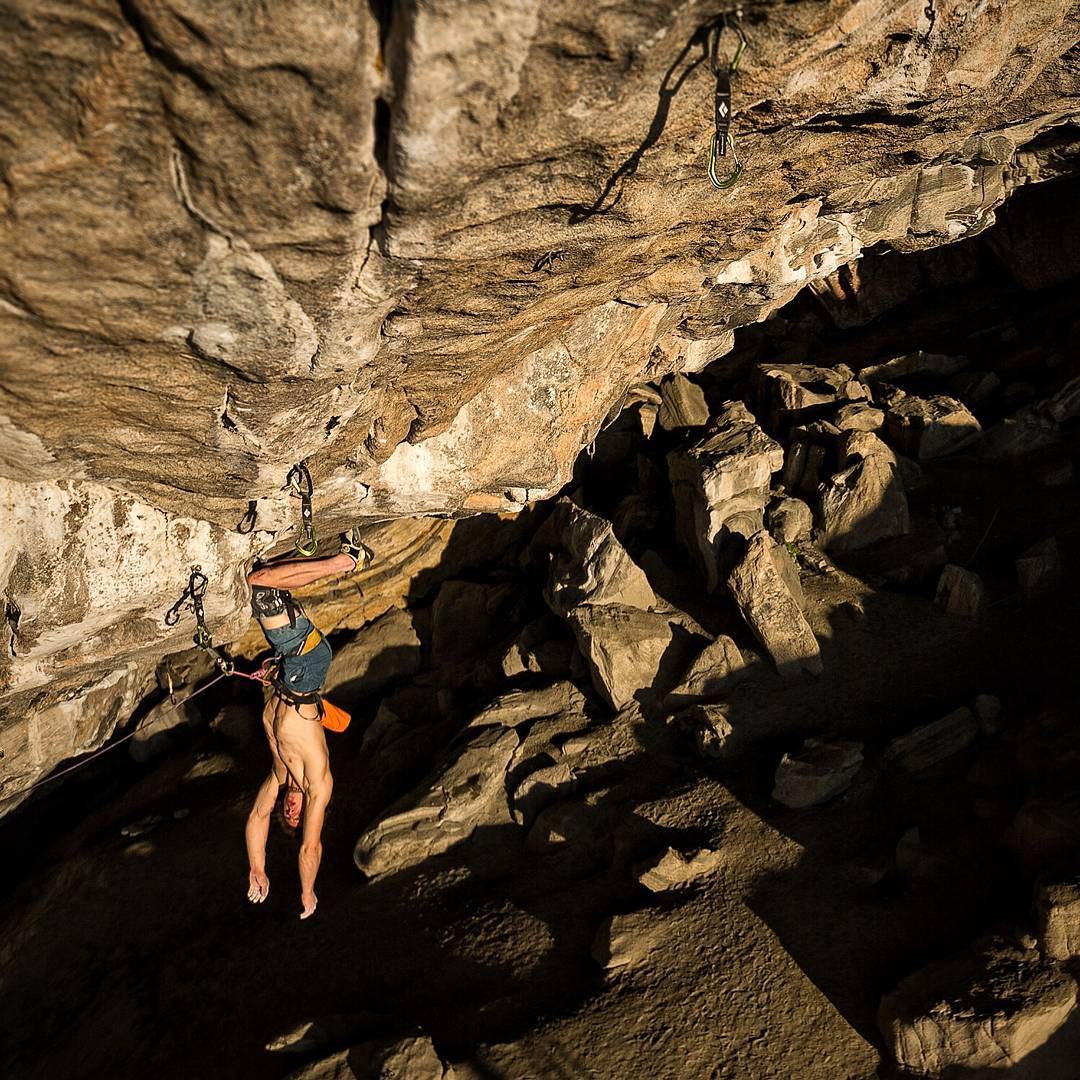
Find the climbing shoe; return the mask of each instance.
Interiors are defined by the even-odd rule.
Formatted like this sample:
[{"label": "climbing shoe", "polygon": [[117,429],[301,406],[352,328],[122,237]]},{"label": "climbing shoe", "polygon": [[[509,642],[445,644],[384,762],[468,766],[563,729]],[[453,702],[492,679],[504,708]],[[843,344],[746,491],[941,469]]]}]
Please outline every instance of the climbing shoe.
[{"label": "climbing shoe", "polygon": [[354,528],[342,534],[342,539],[340,551],[354,560],[353,570],[363,570],[370,564],[374,557],[372,550],[359,539],[359,530]]}]

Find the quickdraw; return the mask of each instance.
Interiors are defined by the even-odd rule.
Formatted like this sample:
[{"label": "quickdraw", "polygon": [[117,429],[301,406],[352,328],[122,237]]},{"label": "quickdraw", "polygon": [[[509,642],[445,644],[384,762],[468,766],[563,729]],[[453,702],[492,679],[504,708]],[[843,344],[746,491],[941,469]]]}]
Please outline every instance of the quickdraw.
[{"label": "quickdraw", "polygon": [[298,554],[305,557],[312,557],[317,553],[318,545],[313,523],[312,503],[313,483],[310,473],[304,463],[300,462],[292,467],[287,476],[287,484],[301,498],[301,522],[299,538],[294,541],[294,547]]},{"label": "quickdraw", "polygon": [[[711,69],[716,79],[715,105],[714,112],[715,131],[711,143],[708,171],[709,179],[714,187],[721,190],[729,189],[737,183],[742,171],[742,166],[738,159],[731,130],[732,117],[731,98],[731,78],[737,70],[748,42],[736,15],[725,15],[721,17],[711,35],[712,39],[709,52]],[[723,66],[719,58],[719,48],[725,29],[730,29],[737,37],[738,43],[731,61]],[[726,178],[718,176],[717,171],[720,160],[730,155],[735,166]]]},{"label": "quickdraw", "polygon": [[179,623],[181,609],[186,605],[196,618],[196,627],[193,637],[194,644],[211,657],[218,668],[223,674],[230,675],[235,672],[235,666],[232,660],[225,656],[213,643],[212,637],[206,625],[203,600],[209,581],[199,565],[192,565],[189,582],[178,600],[165,614],[164,621],[167,626],[174,626]]}]

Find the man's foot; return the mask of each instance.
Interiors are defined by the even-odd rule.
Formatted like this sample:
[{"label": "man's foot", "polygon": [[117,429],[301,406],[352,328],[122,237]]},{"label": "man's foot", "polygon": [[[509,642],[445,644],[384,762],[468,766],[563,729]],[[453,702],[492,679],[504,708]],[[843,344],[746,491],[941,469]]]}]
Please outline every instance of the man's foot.
[{"label": "man's foot", "polygon": [[340,548],[341,553],[348,555],[353,561],[353,570],[363,570],[370,564],[374,557],[372,550],[359,539],[359,529],[354,528],[342,534],[342,540]]},{"label": "man's foot", "polygon": [[290,785],[286,787],[282,805],[282,820],[287,829],[294,830],[299,826],[303,810],[303,791]]},{"label": "man's foot", "polygon": [[317,905],[317,897],[313,892],[305,896],[303,893],[301,897],[302,911],[300,917],[301,920],[307,919],[315,912]]},{"label": "man's foot", "polygon": [[247,899],[253,903],[260,903],[266,900],[269,890],[269,881],[267,875],[263,872],[258,872],[253,870],[249,872],[249,887],[247,895]]}]

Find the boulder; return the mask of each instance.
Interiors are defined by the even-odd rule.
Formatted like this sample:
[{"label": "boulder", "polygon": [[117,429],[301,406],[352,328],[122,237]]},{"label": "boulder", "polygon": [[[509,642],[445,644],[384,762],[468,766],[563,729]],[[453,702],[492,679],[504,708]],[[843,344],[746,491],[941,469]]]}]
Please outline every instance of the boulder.
[{"label": "boulder", "polygon": [[796,680],[806,673],[818,675],[823,670],[818,643],[802,612],[791,587],[792,570],[797,575],[786,551],[762,531],[749,539],[744,556],[731,573],[728,580],[729,589],[746,623],[769,654],[785,681]]},{"label": "boulder", "polygon": [[1036,591],[1052,585],[1060,576],[1061,568],[1058,545],[1055,538],[1050,537],[1030,547],[1015,561],[1018,583],[1021,589],[1028,591]]},{"label": "boulder", "polygon": [[671,711],[677,711],[690,705],[716,698],[727,691],[743,677],[747,666],[746,660],[733,640],[725,635],[720,635],[703,649],[685,672],[678,686],[668,694],[665,700],[665,708]]},{"label": "boulder", "polygon": [[705,437],[668,455],[668,469],[676,511],[677,530],[682,545],[699,566],[710,592],[721,583],[725,544],[732,534],[745,537],[761,529],[771,476],[784,465],[784,449],[763,432],[742,402],[726,402]]},{"label": "boulder", "polygon": [[597,607],[610,604],[647,611],[657,606],[657,598],[643,570],[636,564],[616,537],[611,523],[563,498],[536,538],[536,545],[552,549],[545,599],[553,612],[564,617],[576,606],[587,604]]},{"label": "boulder", "polygon": [[657,417],[660,426],[666,431],[675,431],[687,428],[704,426],[709,420],[709,410],[702,388],[682,374],[678,373],[671,376],[661,384],[661,394],[662,400]]},{"label": "boulder", "polygon": [[958,398],[970,407],[983,405],[1001,389],[1002,381],[996,373],[989,371],[962,372],[949,379],[949,387]]},{"label": "boulder", "polygon": [[336,648],[325,682],[325,690],[336,702],[343,704],[378,694],[390,683],[418,672],[421,666],[421,644],[409,612],[399,608],[393,609],[358,631],[352,639]]},{"label": "boulder", "polygon": [[668,615],[619,605],[596,606],[585,604],[572,610],[567,617],[587,663],[594,687],[617,712],[641,695],[649,695],[660,677],[662,665],[676,663],[676,658],[669,654],[675,642],[675,630]]},{"label": "boulder", "polygon": [[1064,969],[1046,964],[1036,952],[1021,949],[1001,937],[983,940],[950,959],[934,963],[903,980],[894,991],[882,999],[877,1020],[890,1052],[900,1065],[922,1075],[938,1076],[948,1069],[1006,1069],[1045,1043],[1070,1015],[1076,1003],[1077,983]]},{"label": "boulder", "polygon": [[1044,414],[1037,406],[1031,405],[1020,409],[993,426],[986,432],[981,444],[981,451],[984,456],[993,461],[1021,458],[1036,453],[1059,447],[1062,442],[1060,428],[1053,418]]},{"label": "boulder", "polygon": [[813,528],[813,512],[803,500],[792,497],[784,497],[772,503],[766,512],[766,521],[770,533],[777,542],[783,544],[796,543],[810,538]]},{"label": "boulder", "polygon": [[1034,791],[1017,811],[1009,833],[1010,847],[1023,864],[1034,869],[1051,869],[1072,867],[1080,857],[1080,790],[1068,782],[1049,784]]},{"label": "boulder", "polygon": [[556,678],[564,678],[569,672],[574,649],[573,643],[566,637],[566,631],[551,614],[534,620],[525,626],[506,650],[500,663],[501,674],[506,678],[513,678],[527,673],[547,675]]},{"label": "boulder", "polygon": [[1080,957],[1080,878],[1074,877],[1068,879],[1045,881],[1038,884],[1035,895],[1035,906],[1038,938],[1042,952],[1049,959],[1059,961],[1071,960]]},{"label": "boulder", "polygon": [[966,748],[974,742],[979,732],[979,725],[971,709],[962,707],[928,724],[922,725],[904,735],[890,741],[884,752],[883,758],[886,763],[894,764],[908,773],[920,772],[933,766]]},{"label": "boulder", "polygon": [[841,431],[877,431],[883,426],[885,418],[884,411],[865,403],[854,403],[843,406],[831,417],[832,423]]},{"label": "boulder", "polygon": [[921,350],[895,357],[882,363],[860,368],[859,379],[872,384],[884,382],[891,383],[896,380],[916,376],[929,376],[942,377],[956,374],[964,370],[968,365],[968,359],[964,356],[932,353]]},{"label": "boulder", "polygon": [[973,572],[953,564],[947,564],[942,570],[935,593],[935,604],[947,614],[972,617],[979,613],[984,600],[984,586],[980,577]]},{"label": "boulder", "polygon": [[756,373],[760,401],[772,428],[789,423],[799,423],[830,411],[836,402],[865,399],[869,396],[866,388],[855,378],[851,370],[842,365],[832,368],[803,364],[768,364],[758,366]]},{"label": "boulder", "polygon": [[863,764],[862,743],[835,739],[809,738],[795,754],[785,754],[776,770],[772,799],[792,809],[802,809],[824,803],[846,789]]},{"label": "boulder", "polygon": [[691,737],[698,753],[703,757],[720,760],[734,756],[738,751],[740,741],[729,718],[730,706],[719,704],[703,704],[690,707],[677,715],[675,719],[678,726]]},{"label": "boulder", "polygon": [[261,722],[257,710],[249,705],[230,703],[222,707],[211,722],[210,727],[235,747],[241,748],[247,745],[251,739],[261,732]]},{"label": "boulder", "polygon": [[287,1080],[403,1080],[453,1080],[454,1072],[452,1066],[444,1065],[435,1050],[430,1038],[423,1035],[405,1038],[373,1040],[342,1050],[289,1074]]},{"label": "boulder", "polygon": [[724,858],[722,851],[703,849],[685,853],[669,847],[661,854],[639,864],[635,869],[635,875],[640,883],[651,892],[658,893],[682,889],[699,879],[712,873],[722,865]]},{"label": "boulder", "polygon": [[[522,591],[518,585],[508,582],[494,583],[449,580],[440,587],[432,608],[431,656],[435,665],[468,662],[486,653],[510,636],[518,622],[518,610],[521,605]],[[406,653],[404,664],[418,663],[418,653]],[[406,636],[408,631],[402,626],[399,633]]]},{"label": "boulder", "polygon": [[1080,415],[1080,376],[1067,381],[1045,404],[1045,411],[1056,423],[1061,423]]},{"label": "boulder", "polygon": [[894,389],[886,399],[888,408],[886,423],[890,438],[901,452],[919,462],[929,461],[955,452],[975,442],[981,433],[981,426],[973,414],[957,399],[942,395],[923,398]]},{"label": "boulder", "polygon": [[508,843],[512,829],[531,823],[551,801],[573,792],[580,774],[594,776],[617,769],[639,749],[636,731],[641,715],[628,711],[591,732],[583,694],[567,681],[542,689],[513,691],[498,698],[471,721],[448,746],[441,759],[420,783],[394,803],[361,835],[354,852],[354,862],[370,880],[414,867],[471,838],[478,829],[507,830]]},{"label": "boulder", "polygon": [[909,585],[927,579],[940,577],[941,568],[947,563],[946,534],[934,519],[925,516],[914,519],[912,531],[905,535],[883,540],[872,547],[859,550],[851,560],[859,573],[898,585]]},{"label": "boulder", "polygon": [[894,466],[883,456],[871,456],[858,461],[832,477],[821,486],[818,519],[822,546],[832,551],[848,551],[868,546],[882,540],[907,534],[911,528],[907,499],[903,485]]}]

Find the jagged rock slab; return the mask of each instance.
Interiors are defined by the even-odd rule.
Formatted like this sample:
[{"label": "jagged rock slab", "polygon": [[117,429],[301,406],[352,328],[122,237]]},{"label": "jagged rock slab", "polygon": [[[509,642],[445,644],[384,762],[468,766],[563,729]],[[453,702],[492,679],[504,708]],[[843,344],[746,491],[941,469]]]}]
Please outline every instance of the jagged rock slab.
[{"label": "jagged rock slab", "polygon": [[980,726],[970,708],[962,707],[928,724],[923,725],[891,741],[884,752],[884,760],[912,773],[927,769],[970,746],[978,736]]},{"label": "jagged rock slab", "polygon": [[1077,983],[1065,970],[1045,964],[1036,952],[1020,949],[1002,939],[989,939],[950,959],[933,964],[906,979],[882,1000],[877,1020],[889,1048],[898,1063],[922,1075],[936,1076],[948,1069],[1008,1068],[1045,1043],[1069,1016],[1076,1004]]},{"label": "jagged rock slab", "polygon": [[784,544],[795,543],[809,538],[813,529],[813,512],[803,500],[791,497],[785,497],[770,505],[766,514],[766,521],[770,533],[777,542]]},{"label": "jagged rock slab", "polygon": [[832,368],[803,364],[759,365],[755,372],[759,398],[770,428],[803,422],[833,411],[836,405],[843,401],[857,401],[866,399],[870,392],[855,377],[852,371],[843,365]]},{"label": "jagged rock slab", "polygon": [[579,767],[598,767],[619,754],[607,735],[581,736],[581,741],[555,745],[552,738],[582,731],[588,726],[583,695],[568,682],[540,690],[516,691],[504,695],[484,710],[456,737],[427,777],[386,811],[358,840],[353,854],[356,864],[370,880],[410,868],[470,838],[479,827],[495,828],[529,820],[559,789],[570,790],[576,775],[573,769],[544,774],[541,782],[528,783],[529,774],[566,762]]},{"label": "jagged rock slab", "polygon": [[969,364],[967,356],[931,353],[920,349],[907,354],[895,357],[882,363],[860,368],[859,379],[872,383],[890,382],[915,375],[928,375],[943,377],[956,374],[965,370]]},{"label": "jagged rock slab", "polygon": [[863,761],[862,744],[850,741],[809,738],[798,752],[784,755],[775,772],[772,799],[792,809],[803,809],[826,802],[846,789],[862,766]]},{"label": "jagged rock slab", "polygon": [[978,614],[984,602],[985,589],[981,578],[973,572],[953,564],[948,564],[942,569],[935,595],[935,604],[948,614],[971,617]]},{"label": "jagged rock slab", "polygon": [[444,583],[440,588],[432,608],[431,654],[434,664],[450,664],[470,661],[497,646],[511,634],[518,622],[517,609],[520,605],[521,587],[509,582],[494,583],[453,580]]},{"label": "jagged rock slab", "polygon": [[424,1035],[396,1040],[381,1040],[362,1043],[310,1064],[290,1074],[288,1080],[414,1080],[453,1080],[454,1068],[443,1063],[436,1052],[430,1038]]},{"label": "jagged rock slab", "polygon": [[570,612],[568,617],[588,666],[594,686],[614,710],[620,710],[643,694],[651,694],[666,660],[670,666],[677,660],[671,653],[676,644],[675,629],[667,615],[619,605],[581,605]]},{"label": "jagged rock slab", "polygon": [[889,435],[903,453],[919,462],[929,461],[955,452],[975,442],[983,430],[978,421],[962,402],[944,395],[936,395],[926,398],[894,390],[886,399],[887,407],[886,424]]},{"label": "jagged rock slab", "polygon": [[1058,546],[1055,538],[1051,537],[1032,546],[1015,560],[1018,583],[1021,589],[1032,591],[1044,588],[1052,584],[1061,574],[1061,565]]},{"label": "jagged rock slab", "polygon": [[[823,670],[818,643],[792,592],[789,582],[793,567],[786,552],[764,532],[759,532],[749,540],[745,556],[733,570],[728,580],[729,589],[747,624],[767,651],[785,680],[795,680],[806,674],[820,674]],[[786,565],[779,560],[789,560]]]},{"label": "jagged rock slab", "polygon": [[613,605],[647,611],[657,607],[658,600],[643,570],[635,563],[615,536],[611,523],[564,498],[560,500],[555,511],[536,539],[537,546],[553,548],[545,597],[552,611],[564,617],[575,607],[585,604],[595,607]]},{"label": "jagged rock slab", "polygon": [[672,451],[668,456],[668,468],[676,510],[679,537],[684,547],[699,566],[709,589],[714,590],[721,582],[722,556],[721,547],[729,534],[748,536],[761,529],[771,476],[784,464],[783,448],[763,432],[743,402],[727,402],[720,411],[706,435],[690,446]]},{"label": "jagged rock slab", "polygon": [[988,458],[993,461],[1016,459],[1061,446],[1062,439],[1060,427],[1052,417],[1045,414],[1036,406],[1025,406],[993,426],[986,432],[981,444],[981,452]]},{"label": "jagged rock slab", "polygon": [[725,635],[720,635],[700,652],[684,673],[678,686],[668,694],[665,700],[665,709],[676,711],[693,704],[714,699],[733,687],[743,676],[747,667],[747,661],[733,640]]},{"label": "jagged rock slab", "polygon": [[703,390],[684,375],[677,373],[664,381],[661,386],[662,403],[659,409],[657,419],[661,427],[667,431],[675,431],[687,428],[700,427],[708,423],[710,414]]},{"label": "jagged rock slab", "polygon": [[661,893],[684,888],[701,878],[715,872],[722,865],[724,858],[723,852],[706,848],[686,853],[670,847],[660,855],[639,865],[635,870],[637,881],[651,892]]},{"label": "jagged rock slab", "polygon": [[832,423],[841,431],[868,431],[875,432],[881,429],[885,420],[885,414],[883,410],[864,403],[854,403],[843,406],[831,418]]},{"label": "jagged rock slab", "polygon": [[833,476],[821,486],[818,514],[822,546],[833,551],[848,551],[866,547],[879,541],[907,534],[911,528],[907,497],[895,467],[882,455],[863,458]]},{"label": "jagged rock slab", "polygon": [[1074,878],[1067,880],[1041,882],[1036,889],[1035,907],[1040,948],[1049,959],[1059,961],[1069,960],[1080,956],[1080,879]]}]

